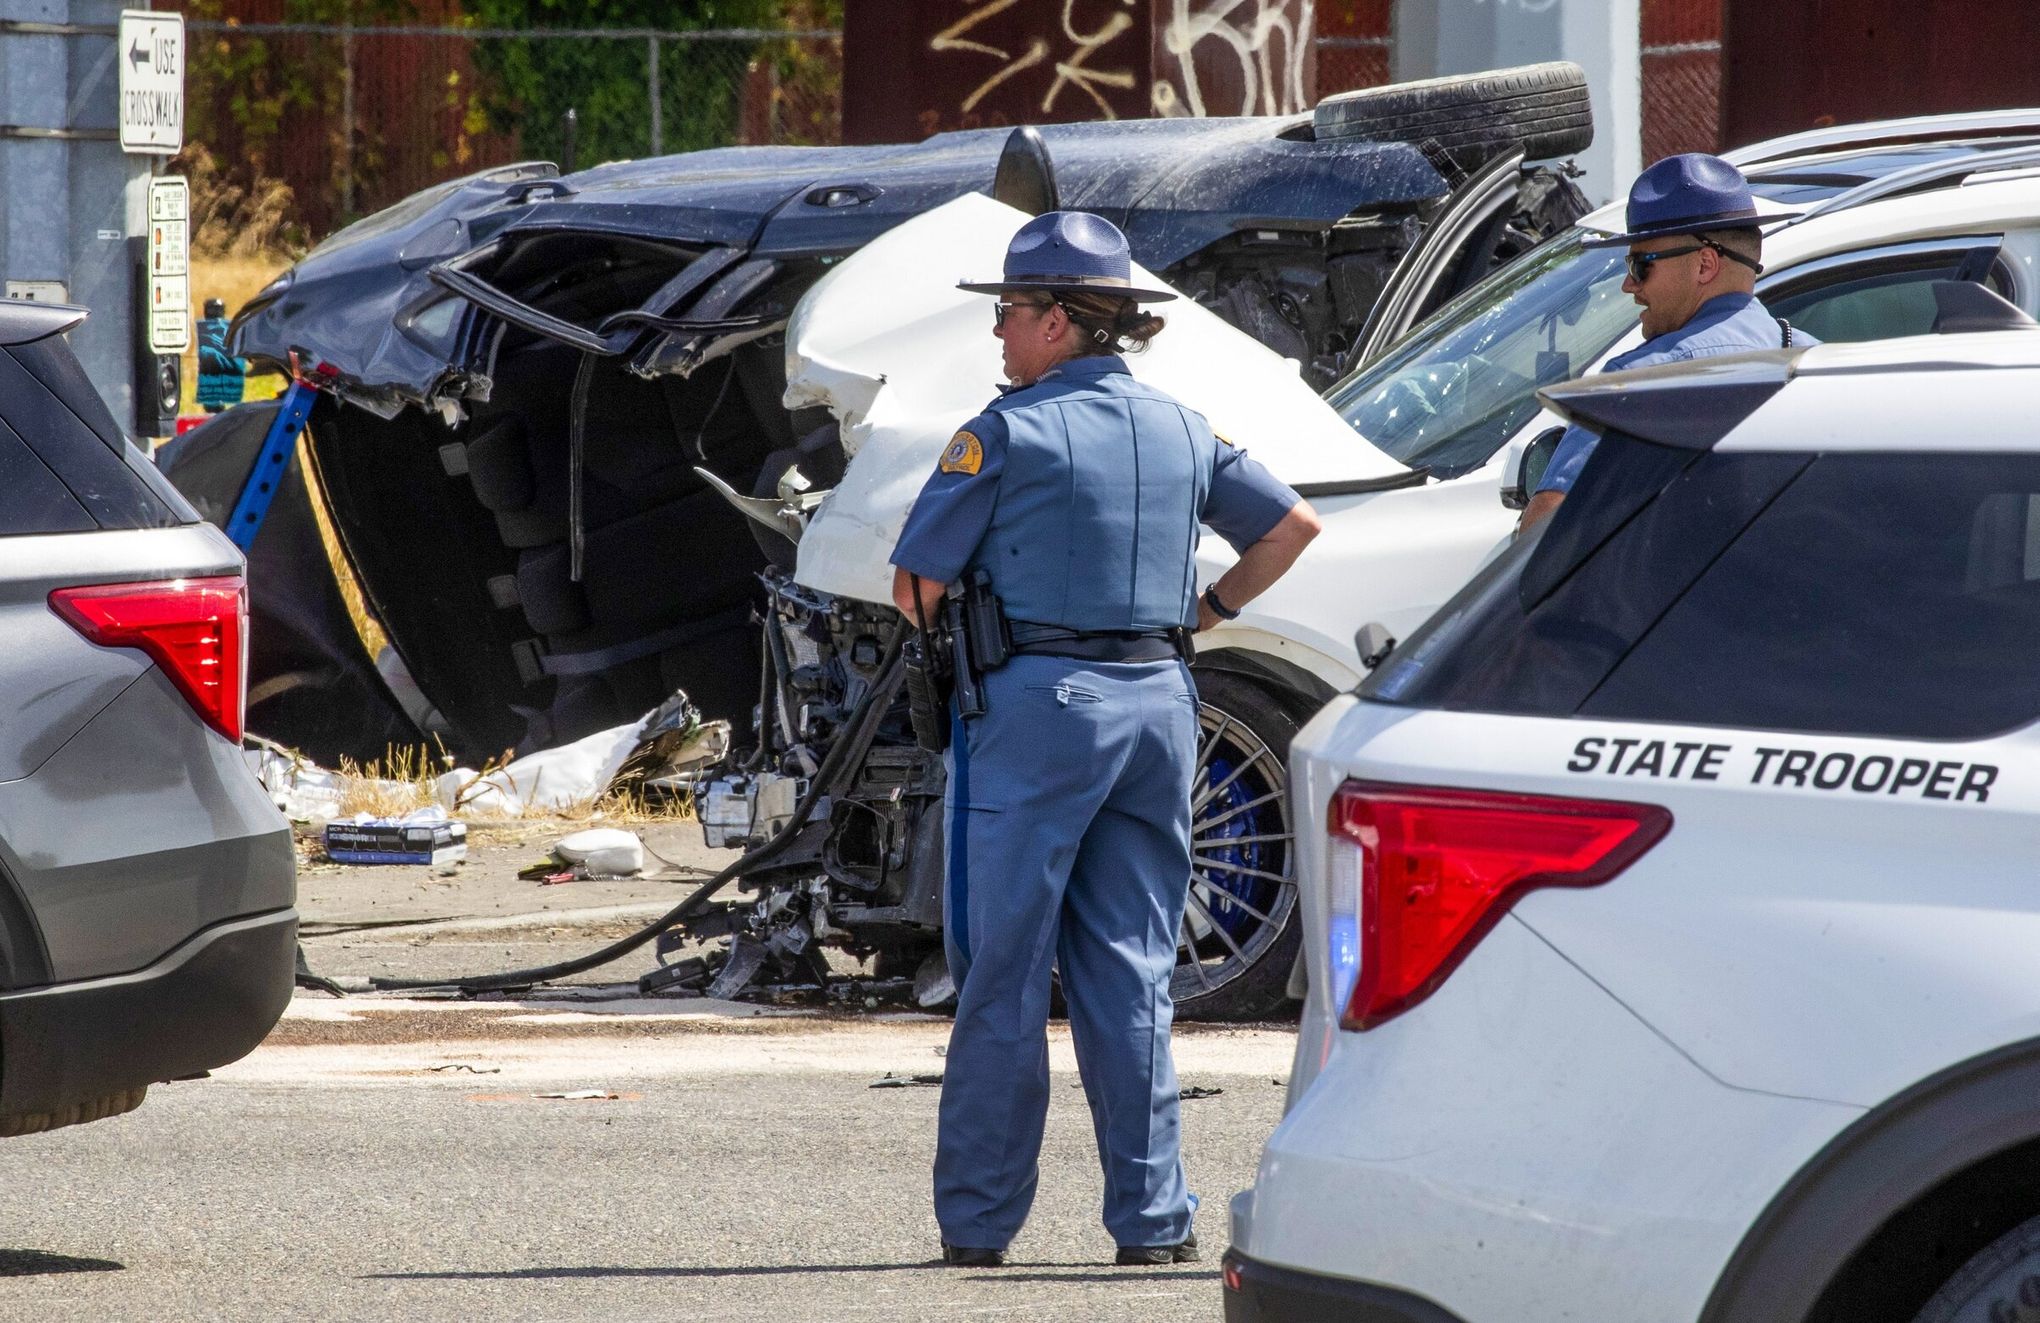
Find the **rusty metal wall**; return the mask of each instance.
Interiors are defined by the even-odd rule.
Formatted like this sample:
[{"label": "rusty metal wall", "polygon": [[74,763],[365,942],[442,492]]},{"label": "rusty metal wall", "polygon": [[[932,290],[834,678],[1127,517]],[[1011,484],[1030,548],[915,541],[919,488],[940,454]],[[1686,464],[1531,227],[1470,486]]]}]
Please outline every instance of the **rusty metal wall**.
[{"label": "rusty metal wall", "polygon": [[1901,116],[2040,104],[2040,62],[2031,55],[2040,45],[2040,4],[1985,0],[1726,0],[1723,138],[1730,147],[1819,125]]},{"label": "rusty metal wall", "polygon": [[848,142],[913,141],[944,130],[1015,124],[1160,116],[1292,113],[1315,105],[1318,94],[1313,0],[847,0],[844,27],[843,135]]}]

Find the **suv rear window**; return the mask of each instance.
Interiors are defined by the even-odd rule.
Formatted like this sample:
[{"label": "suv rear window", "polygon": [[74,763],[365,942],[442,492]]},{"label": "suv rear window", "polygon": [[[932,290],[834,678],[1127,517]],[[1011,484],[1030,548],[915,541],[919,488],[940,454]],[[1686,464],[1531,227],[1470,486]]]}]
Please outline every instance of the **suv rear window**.
[{"label": "suv rear window", "polygon": [[2028,455],[1691,453],[1611,434],[1567,501],[1542,531],[1497,560],[1375,673],[1360,692],[1379,701],[1529,715],[1578,715],[1746,728],[1945,739],[1977,738],[2024,726],[2040,714],[2040,458]]},{"label": "suv rear window", "polygon": [[195,521],[196,516],[154,468],[123,436],[62,336],[51,335],[35,341],[0,347],[0,485],[19,478],[26,486],[0,496],[0,536],[78,531],[164,527]]}]

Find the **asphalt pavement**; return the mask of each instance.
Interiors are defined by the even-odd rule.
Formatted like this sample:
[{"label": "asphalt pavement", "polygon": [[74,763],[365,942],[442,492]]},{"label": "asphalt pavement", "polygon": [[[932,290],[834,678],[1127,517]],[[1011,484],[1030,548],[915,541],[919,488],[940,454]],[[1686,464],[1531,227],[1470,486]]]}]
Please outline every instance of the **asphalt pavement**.
[{"label": "asphalt pavement", "polygon": [[[1147,1320],[1217,1318],[1225,1199],[1250,1181],[1261,1143],[1280,1115],[1293,1035],[1284,1027],[1179,1029],[1176,1052],[1184,1084],[1222,1092],[1184,1103],[1187,1165],[1202,1198],[1206,1262],[1160,1269],[1112,1267],[1088,1116],[1063,1027],[1052,1027],[1054,1088],[1036,1210],[1004,1270],[940,1268],[928,1193],[938,1087],[871,1087],[878,1080],[940,1073],[948,1021],[918,1013],[819,1011],[624,996],[648,955],[559,992],[505,1001],[300,994],[267,1044],[211,1079],[156,1087],[137,1113],[0,1146],[0,1319],[671,1320],[725,1317],[809,1320],[1032,1318]],[[678,901],[717,857],[686,845],[685,828],[648,833],[675,866],[647,879],[543,887],[514,878],[516,864],[543,855],[547,831],[482,835],[469,866],[449,880],[420,869],[307,869],[302,886],[311,966],[353,987],[372,973],[469,973],[574,954]]]}]

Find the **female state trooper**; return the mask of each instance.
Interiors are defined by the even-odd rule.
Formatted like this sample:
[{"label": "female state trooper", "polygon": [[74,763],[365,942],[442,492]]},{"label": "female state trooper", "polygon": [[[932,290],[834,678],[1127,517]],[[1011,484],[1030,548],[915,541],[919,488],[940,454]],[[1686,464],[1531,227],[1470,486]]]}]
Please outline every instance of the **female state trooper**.
[{"label": "female state trooper", "polygon": [[[1133,286],[1126,239],[1111,223],[1086,213],[1054,212],[1027,222],[1010,243],[1003,280],[960,288],[1001,295],[993,319],[1011,386],[956,434],[920,494],[894,552],[896,602],[907,616],[932,618],[947,585],[984,571],[1011,624],[1014,657],[983,677],[984,713],[952,720],[947,801],[946,945],[960,1000],[945,1068],[933,1194],[947,1262],[997,1266],[1032,1204],[1049,1089],[1046,1035],[1052,965],[1059,969],[1104,1171],[1104,1221],[1124,1265],[1194,1260],[1192,1200],[1181,1167],[1169,989],[1190,874],[1191,783],[1199,723],[1184,634],[1231,616],[1284,573],[1319,528],[1310,507],[1181,404],[1132,378],[1117,349],[1144,347],[1163,323],[1135,306],[1174,295]],[[1242,551],[1240,561],[1198,599],[1193,560],[1201,521]]]}]

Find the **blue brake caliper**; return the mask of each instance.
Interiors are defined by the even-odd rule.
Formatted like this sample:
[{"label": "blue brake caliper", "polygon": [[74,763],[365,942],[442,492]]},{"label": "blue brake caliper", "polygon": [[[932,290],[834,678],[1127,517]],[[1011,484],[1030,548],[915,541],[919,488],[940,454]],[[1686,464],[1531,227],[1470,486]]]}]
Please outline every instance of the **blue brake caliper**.
[{"label": "blue brake caliper", "polygon": [[[1242,868],[1270,871],[1263,862],[1263,843],[1254,842],[1211,849],[1221,839],[1263,836],[1262,821],[1273,804],[1265,804],[1239,813],[1201,833],[1198,857],[1217,894],[1211,897],[1212,920],[1229,935],[1238,938],[1243,930],[1258,921],[1243,908],[1226,902],[1225,895],[1236,896],[1266,912],[1270,906],[1256,896],[1260,879],[1235,871]],[[1201,815],[1206,822],[1216,819],[1257,797],[1243,775],[1207,804]],[[1236,766],[1222,754],[1215,754],[1207,769],[1208,785],[1223,783]]]}]

